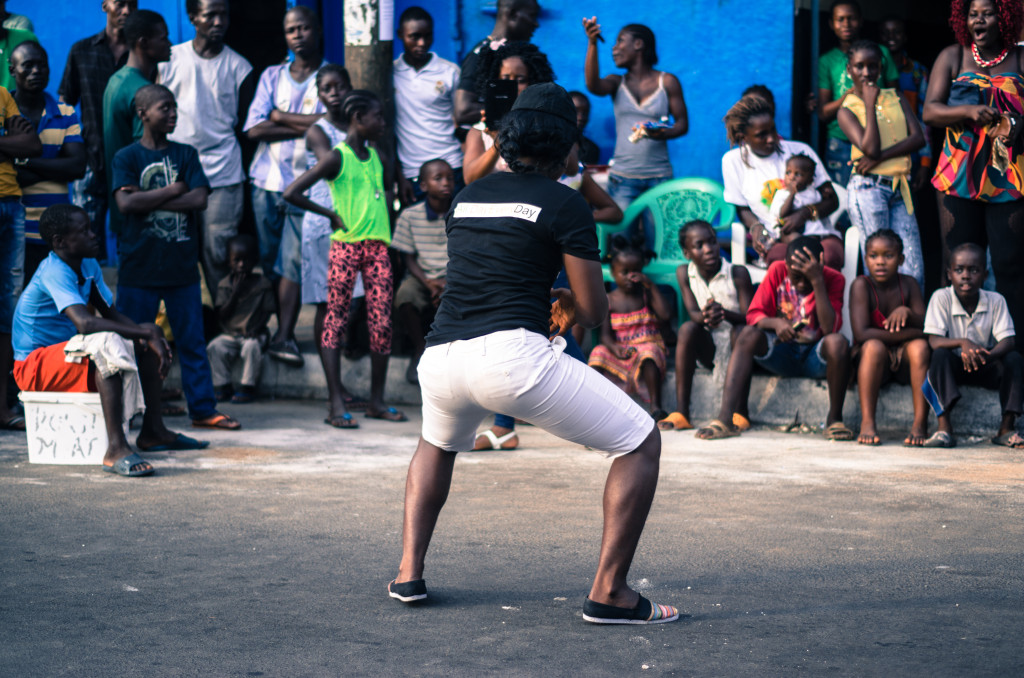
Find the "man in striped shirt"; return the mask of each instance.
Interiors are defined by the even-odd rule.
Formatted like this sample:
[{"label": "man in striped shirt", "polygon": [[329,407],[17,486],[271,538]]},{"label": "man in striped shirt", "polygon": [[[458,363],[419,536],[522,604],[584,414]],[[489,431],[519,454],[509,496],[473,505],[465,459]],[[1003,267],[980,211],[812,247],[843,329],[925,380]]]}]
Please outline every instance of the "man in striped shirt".
[{"label": "man in striped shirt", "polygon": [[73,107],[60,103],[45,90],[50,76],[47,52],[36,42],[24,42],[9,55],[16,88],[12,93],[21,114],[31,122],[39,135],[43,150],[42,155],[36,158],[15,161],[18,182],[22,189],[22,203],[25,208],[25,282],[29,280],[41,261],[47,257],[49,248],[39,235],[39,217],[50,205],[68,202],[69,182],[84,176],[86,168],[86,149],[81,133],[79,118]]}]

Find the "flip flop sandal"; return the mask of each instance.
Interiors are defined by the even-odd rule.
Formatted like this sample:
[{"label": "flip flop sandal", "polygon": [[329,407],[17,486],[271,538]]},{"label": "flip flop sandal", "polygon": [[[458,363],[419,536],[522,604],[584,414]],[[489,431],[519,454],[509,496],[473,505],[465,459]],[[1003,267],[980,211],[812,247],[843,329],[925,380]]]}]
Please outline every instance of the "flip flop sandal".
[{"label": "flip flop sandal", "polygon": [[120,459],[111,466],[103,465],[103,470],[109,473],[113,473],[130,478],[147,476],[153,474],[156,470],[150,465],[149,469],[131,470],[136,466],[149,463],[136,453],[133,453]]},{"label": "flip flop sandal", "polygon": [[880,437],[876,434],[871,441],[867,442],[863,442],[858,438],[857,440],[858,444],[868,446],[881,446],[881,441]]},{"label": "flip flop sandal", "polygon": [[218,413],[208,418],[200,420],[192,420],[192,426],[195,428],[204,428],[226,430],[240,430],[241,424],[227,415]]},{"label": "flip flop sandal", "polygon": [[381,413],[373,414],[368,412],[364,415],[370,419],[375,419],[396,422],[407,422],[408,418],[405,414],[393,407],[389,407]]},{"label": "flip flop sandal", "polygon": [[342,415],[325,418],[323,422],[335,428],[344,429],[355,429],[359,428],[359,424],[353,417],[351,413],[347,412]]},{"label": "flip flop sandal", "polygon": [[657,422],[659,430],[673,431],[671,430],[680,431],[694,428],[685,415],[679,412],[673,412]]},{"label": "flip flop sandal", "polygon": [[929,448],[952,448],[956,447],[956,440],[950,433],[943,431],[937,431],[923,443],[922,447]]},{"label": "flip flop sandal", "polygon": [[136,443],[140,450],[148,452],[158,452],[181,451],[204,449],[210,445],[209,441],[200,441],[187,436],[181,433],[177,433],[173,441],[168,443],[152,445],[147,447],[137,442]]},{"label": "flip flop sandal", "polygon": [[738,413],[733,413],[732,420],[733,425],[742,432],[750,429],[752,425],[748,418]]},{"label": "flip flop sandal", "polygon": [[[485,450],[515,450],[518,446],[518,440],[509,446],[505,445],[517,436],[516,431],[512,431],[499,437],[492,430],[488,429],[477,434],[475,439],[474,450],[478,451]],[[482,437],[489,442],[489,447],[475,447]]]},{"label": "flip flop sandal", "polygon": [[629,624],[640,625],[664,623],[675,621],[680,617],[677,608],[668,605],[654,604],[641,595],[635,608],[622,608],[594,602],[588,596],[583,604],[583,619],[588,622],[598,624]]},{"label": "flip flop sandal", "polygon": [[721,421],[716,419],[712,421],[706,426],[698,430],[696,434],[697,438],[703,440],[716,440],[740,436],[740,431],[728,427]]},{"label": "flip flop sandal", "polygon": [[1024,437],[1015,431],[1011,431],[992,438],[991,443],[995,445],[1016,449],[1024,447]]},{"label": "flip flop sandal", "polygon": [[428,597],[427,588],[423,579],[419,579],[406,582],[398,583],[394,580],[388,584],[388,596],[406,603],[412,603],[424,600]]},{"label": "flip flop sandal", "polygon": [[25,431],[26,427],[25,417],[21,415],[14,415],[0,426],[0,430]]},{"label": "flip flop sandal", "polygon": [[851,441],[855,439],[855,434],[842,422],[837,421],[827,427],[824,432],[825,438],[830,441]]}]

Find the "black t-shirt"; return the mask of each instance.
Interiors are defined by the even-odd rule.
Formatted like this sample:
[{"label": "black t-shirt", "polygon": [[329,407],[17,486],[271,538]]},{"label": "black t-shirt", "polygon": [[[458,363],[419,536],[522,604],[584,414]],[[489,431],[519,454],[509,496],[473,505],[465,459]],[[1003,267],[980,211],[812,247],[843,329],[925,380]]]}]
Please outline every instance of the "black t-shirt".
[{"label": "black t-shirt", "polygon": [[547,336],[549,330],[551,285],[563,266],[562,253],[594,261],[599,261],[598,241],[591,210],[577,191],[540,175],[498,172],[474,182],[458,193],[446,219],[449,258],[446,287],[427,341],[429,346],[486,335],[497,331],[521,328]]},{"label": "black t-shirt", "polygon": [[467,55],[461,65],[461,73],[459,82],[456,88],[471,92],[476,96],[478,92],[478,85],[477,81],[481,64],[481,52],[485,50],[490,51],[491,39],[485,38],[475,46]]},{"label": "black t-shirt", "polygon": [[[168,287],[199,283],[198,264],[199,251],[198,230],[195,212],[157,210],[146,214],[127,215],[118,239],[119,283],[134,287]],[[124,186],[136,186],[145,191],[162,188],[180,180],[185,182],[190,190],[200,187],[210,187],[202,168],[196,150],[188,145],[171,142],[162,150],[151,150],[136,142],[117,152],[113,159],[112,192]]]}]

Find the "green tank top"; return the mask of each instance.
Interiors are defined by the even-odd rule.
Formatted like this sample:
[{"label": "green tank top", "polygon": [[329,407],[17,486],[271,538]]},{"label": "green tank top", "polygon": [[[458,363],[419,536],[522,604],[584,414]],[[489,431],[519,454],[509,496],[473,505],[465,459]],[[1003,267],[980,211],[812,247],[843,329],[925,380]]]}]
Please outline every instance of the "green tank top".
[{"label": "green tank top", "polygon": [[342,169],[338,176],[328,182],[334,210],[341,218],[348,231],[338,230],[331,235],[331,240],[346,243],[355,243],[370,240],[380,241],[387,245],[392,239],[383,181],[383,168],[376,150],[368,146],[369,158],[362,162],[347,143],[342,142],[335,147],[342,155]]}]

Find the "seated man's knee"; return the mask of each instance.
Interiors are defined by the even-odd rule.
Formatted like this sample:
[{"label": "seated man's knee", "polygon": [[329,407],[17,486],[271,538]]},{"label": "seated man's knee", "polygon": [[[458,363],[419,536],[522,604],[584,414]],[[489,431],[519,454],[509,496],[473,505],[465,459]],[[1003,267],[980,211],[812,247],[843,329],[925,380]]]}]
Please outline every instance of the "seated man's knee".
[{"label": "seated man's knee", "polygon": [[844,336],[838,333],[832,333],[824,337],[822,347],[823,352],[826,357],[834,359],[839,359],[848,357],[849,353],[849,342]]},{"label": "seated man's knee", "polygon": [[686,320],[679,328],[677,334],[678,341],[681,342],[690,340],[697,335],[700,331],[704,329],[703,325],[699,324],[693,320]]},{"label": "seated man's knee", "polygon": [[905,351],[908,359],[910,360],[912,365],[927,365],[931,356],[931,349],[926,339],[915,339],[907,344]]},{"label": "seated man's knee", "polygon": [[764,331],[754,326],[748,325],[741,330],[736,342],[736,349],[751,352],[755,349],[764,336]]},{"label": "seated man's knee", "polygon": [[876,360],[881,358],[887,354],[887,347],[881,340],[875,339],[869,339],[863,343],[861,348],[862,360]]},{"label": "seated man's knee", "polygon": [[1024,372],[1024,357],[1015,350],[1013,350],[1006,354],[1002,359],[1004,365],[1004,369],[1013,374],[1020,375]]}]

